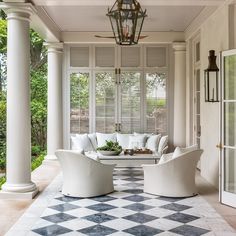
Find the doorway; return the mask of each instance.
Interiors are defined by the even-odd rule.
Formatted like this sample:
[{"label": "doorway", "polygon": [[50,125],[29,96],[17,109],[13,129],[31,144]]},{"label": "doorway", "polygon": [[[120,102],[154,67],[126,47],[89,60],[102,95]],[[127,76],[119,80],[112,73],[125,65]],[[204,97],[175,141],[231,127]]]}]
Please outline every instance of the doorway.
[{"label": "doorway", "polygon": [[220,194],[220,199],[222,203],[236,208],[236,50],[230,50],[222,52],[221,61],[221,123],[221,144],[219,145],[220,149],[221,158],[220,163],[221,189]]}]

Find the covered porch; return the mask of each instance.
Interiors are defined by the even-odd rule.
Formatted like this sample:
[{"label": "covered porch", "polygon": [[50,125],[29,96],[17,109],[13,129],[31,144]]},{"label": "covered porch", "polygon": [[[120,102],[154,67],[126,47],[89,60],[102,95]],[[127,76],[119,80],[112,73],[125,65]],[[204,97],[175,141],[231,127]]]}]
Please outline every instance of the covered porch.
[{"label": "covered porch", "polygon": [[[2,187],[0,194],[1,199],[28,199],[27,206],[38,192],[39,186],[32,181],[30,164],[31,132],[29,98],[30,94],[29,81],[30,77],[29,58],[29,32],[31,27],[44,38],[48,53],[47,130],[47,153],[43,164],[36,172],[37,177],[52,169],[52,179],[58,172],[58,163],[54,153],[58,149],[71,149],[70,136],[74,133],[91,133],[98,132],[111,133],[117,131],[129,133],[137,132],[144,133],[161,133],[168,136],[169,153],[173,151],[176,146],[184,147],[196,144],[204,151],[199,164],[198,183],[200,191],[224,218],[235,227],[231,221],[235,219],[235,211],[217,202],[217,196],[220,192],[219,185],[220,178],[219,171],[221,150],[217,149],[216,145],[222,142],[221,103],[206,103],[204,91],[204,71],[208,65],[208,56],[209,50],[215,50],[219,60],[221,51],[236,48],[236,32],[235,28],[236,14],[235,1],[215,0],[190,1],[178,0],[170,2],[160,1],[140,1],[141,5],[147,9],[148,18],[144,24],[142,33],[149,36],[139,41],[138,45],[130,47],[123,47],[116,45],[114,39],[99,38],[94,35],[108,36],[112,34],[109,22],[105,14],[107,7],[112,5],[114,1],[72,1],[33,0],[29,1],[19,0],[5,0],[0,5],[7,15],[8,27],[8,66],[7,125],[7,159],[6,182]],[[130,78],[137,81],[129,93],[122,89],[122,78]],[[105,80],[109,82],[109,89],[114,87],[112,99],[107,94],[102,96],[97,86],[103,87]],[[148,93],[148,81],[155,82],[155,78],[161,78],[165,85],[152,90]],[[130,109],[131,105],[124,102],[128,95],[139,101],[135,111]],[[84,88],[88,91],[81,100],[82,95],[75,86]],[[121,88],[117,87],[117,75],[121,80]],[[156,98],[160,103],[152,105],[151,100]],[[85,101],[83,108],[75,106]],[[114,108],[111,115],[109,106]],[[235,164],[234,169],[230,174],[235,173]],[[121,130],[114,130],[119,126]]]}]

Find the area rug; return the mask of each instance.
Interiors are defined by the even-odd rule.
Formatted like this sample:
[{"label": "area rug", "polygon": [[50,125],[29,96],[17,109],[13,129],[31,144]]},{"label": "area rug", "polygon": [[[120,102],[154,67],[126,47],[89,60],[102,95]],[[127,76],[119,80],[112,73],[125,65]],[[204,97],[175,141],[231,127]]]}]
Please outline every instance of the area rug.
[{"label": "area rug", "polygon": [[[89,198],[77,198],[65,197],[58,191],[27,234],[31,236],[42,235],[53,235],[80,236],[84,235],[93,236],[103,236],[107,235],[116,236],[151,236],[155,235],[166,236],[182,235],[187,236],[198,236],[202,235],[209,236],[227,236],[236,235],[236,233],[225,221],[201,196],[197,196],[189,198],[168,198],[147,194],[143,192],[143,173],[141,168],[128,168],[118,169],[114,170],[114,176],[115,192],[104,196]],[[56,191],[56,185],[60,185],[60,180],[53,184]],[[158,180],[152,180],[157,182],[158,185]]]}]

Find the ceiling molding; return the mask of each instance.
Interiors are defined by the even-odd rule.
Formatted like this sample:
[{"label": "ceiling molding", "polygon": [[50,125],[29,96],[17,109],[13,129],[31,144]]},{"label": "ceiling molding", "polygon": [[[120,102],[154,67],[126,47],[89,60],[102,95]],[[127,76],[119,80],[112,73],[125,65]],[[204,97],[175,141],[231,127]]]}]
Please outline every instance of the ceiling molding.
[{"label": "ceiling molding", "polygon": [[[222,4],[225,0],[139,0],[140,4],[146,6],[217,6]],[[31,0],[35,5],[40,6],[109,6],[113,5],[115,0]]]},{"label": "ceiling molding", "polygon": [[218,7],[214,6],[206,7],[201,11],[201,12],[192,22],[186,29],[185,32],[185,38],[188,39],[197,31],[204,21],[208,18],[215,12]]}]

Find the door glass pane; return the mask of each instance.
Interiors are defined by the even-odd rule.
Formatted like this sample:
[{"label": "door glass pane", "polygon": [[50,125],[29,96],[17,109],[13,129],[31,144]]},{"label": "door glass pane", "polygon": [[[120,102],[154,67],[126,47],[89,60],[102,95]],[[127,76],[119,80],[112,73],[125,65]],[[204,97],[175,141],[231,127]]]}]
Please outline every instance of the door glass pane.
[{"label": "door glass pane", "polygon": [[196,72],[196,91],[200,91],[200,69],[197,69]]},{"label": "door glass pane", "polygon": [[224,162],[225,160],[224,167],[225,167],[224,174],[225,174],[224,179],[224,190],[228,192],[235,193],[236,193],[236,170],[235,172],[236,166],[236,150],[232,149],[226,149],[225,152],[225,157]]},{"label": "door glass pane", "polygon": [[147,109],[146,118],[146,125],[147,129],[146,132],[151,133],[157,133],[166,134],[167,132],[167,109],[166,88],[166,74],[164,73],[159,73],[156,72],[152,73],[147,73],[146,76],[146,105]]},{"label": "door glass pane", "polygon": [[121,108],[120,106],[121,112],[121,129],[123,133],[141,132],[141,126],[140,121],[141,123],[140,106],[140,85],[141,73],[139,72],[122,72],[121,75]]},{"label": "door glass pane", "polygon": [[195,62],[201,61],[200,60],[200,42],[197,42],[196,45],[196,49]]},{"label": "door glass pane", "polygon": [[226,102],[224,108],[224,139],[225,145],[230,146],[236,146],[236,102]]},{"label": "door glass pane", "polygon": [[72,73],[70,76],[70,132],[73,133],[88,133],[89,131],[89,73]]},{"label": "door glass pane", "polygon": [[95,74],[96,78],[96,129],[97,132],[101,132],[110,133],[115,131],[115,79],[114,74],[111,72],[99,72]]},{"label": "door glass pane", "polygon": [[224,85],[225,95],[225,99],[228,100],[236,100],[236,63],[236,55],[231,55],[233,56],[226,56],[224,59],[224,72],[225,72],[224,76],[224,80],[225,84]]}]

